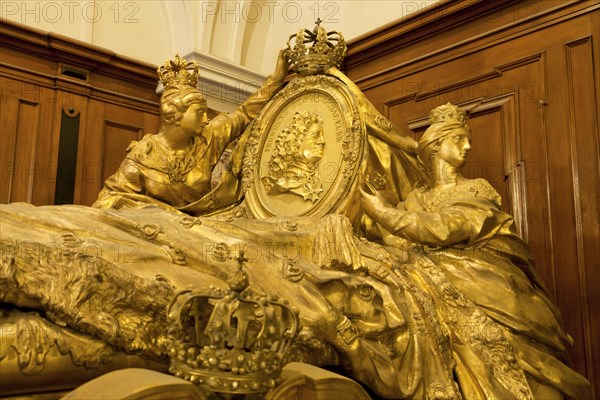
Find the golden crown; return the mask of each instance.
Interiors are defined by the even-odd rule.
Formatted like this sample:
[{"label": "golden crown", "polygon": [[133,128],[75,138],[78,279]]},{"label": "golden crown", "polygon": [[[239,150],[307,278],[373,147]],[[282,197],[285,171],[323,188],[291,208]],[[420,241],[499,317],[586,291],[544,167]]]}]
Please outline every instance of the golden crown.
[{"label": "golden crown", "polygon": [[444,105],[437,107],[430,112],[430,116],[429,120],[431,125],[438,123],[445,122],[453,122],[466,123],[467,115],[465,111],[454,105],[449,102]]},{"label": "golden crown", "polygon": [[168,309],[169,331],[174,339],[170,352],[171,360],[170,373],[198,385],[206,391],[234,395],[248,395],[265,393],[281,382],[281,371],[287,362],[289,349],[299,329],[299,315],[283,302],[271,297],[251,293],[247,288],[249,280],[243,269],[244,255],[242,250],[237,258],[240,269],[229,278],[229,290],[214,288],[207,290],[183,290],[175,296]]},{"label": "golden crown", "polygon": [[[341,33],[334,31],[328,32],[320,25],[322,21],[319,18],[316,22],[316,27],[311,31],[307,29],[302,29],[288,38],[287,45],[289,52],[289,57],[297,73],[303,76],[321,74],[333,66],[338,68],[342,65],[347,49],[344,39]],[[307,47],[307,43],[312,45]]]},{"label": "golden crown", "polygon": [[159,77],[162,82],[165,89],[166,89],[172,86],[181,85],[188,85],[196,88],[199,76],[199,65],[195,62],[188,62],[183,58],[176,54],[174,59],[168,61],[162,66],[160,66],[157,70]]}]

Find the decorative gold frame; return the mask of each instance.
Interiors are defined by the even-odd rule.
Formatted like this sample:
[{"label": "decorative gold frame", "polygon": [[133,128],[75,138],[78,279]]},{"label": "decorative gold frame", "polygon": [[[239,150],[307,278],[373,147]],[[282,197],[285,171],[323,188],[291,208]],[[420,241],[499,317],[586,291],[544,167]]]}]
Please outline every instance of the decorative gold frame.
[{"label": "decorative gold frame", "polygon": [[[341,209],[348,198],[349,189],[355,181],[360,162],[364,155],[366,139],[366,126],[356,98],[346,85],[334,77],[322,75],[296,78],[267,105],[253,124],[244,154],[242,183],[245,194],[245,204],[251,216],[255,218],[311,216],[321,217]],[[323,158],[319,164],[324,190],[319,200],[314,203],[306,202],[299,196],[291,194],[268,195],[261,186],[260,178],[263,176],[271,154],[270,150],[282,127],[288,124],[291,117],[297,111],[316,111],[323,114],[326,146]]]}]

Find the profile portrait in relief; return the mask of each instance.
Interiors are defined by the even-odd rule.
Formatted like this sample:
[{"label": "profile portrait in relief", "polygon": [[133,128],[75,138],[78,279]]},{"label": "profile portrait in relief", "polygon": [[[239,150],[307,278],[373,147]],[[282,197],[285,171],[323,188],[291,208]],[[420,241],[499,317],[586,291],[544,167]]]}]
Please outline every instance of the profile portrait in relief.
[{"label": "profile portrait in relief", "polygon": [[281,131],[276,140],[274,150],[268,165],[269,175],[260,178],[269,195],[275,195],[288,192],[302,196],[305,201],[316,202],[323,191],[321,179],[318,168],[319,163],[323,157],[325,144],[323,128],[323,119],[321,115],[315,112],[304,111],[295,113],[292,123]]}]

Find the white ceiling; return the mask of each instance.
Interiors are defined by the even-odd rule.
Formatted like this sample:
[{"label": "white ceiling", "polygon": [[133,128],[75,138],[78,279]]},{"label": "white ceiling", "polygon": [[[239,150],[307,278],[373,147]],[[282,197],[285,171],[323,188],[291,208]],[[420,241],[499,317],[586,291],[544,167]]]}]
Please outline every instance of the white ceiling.
[{"label": "white ceiling", "polygon": [[285,47],[288,36],[302,28],[312,28],[316,19],[321,18],[326,29],[341,31],[346,39],[351,39],[392,21],[411,14],[439,0],[402,1],[398,0],[340,0],[336,1],[288,0],[269,1],[265,0],[143,0],[131,1],[125,0],[47,1],[0,1],[0,17],[23,23],[44,30],[61,34],[112,50],[117,53],[154,64],[161,64],[176,53],[183,55],[193,52],[214,57],[232,65],[239,66],[264,76],[271,72],[279,49]]}]

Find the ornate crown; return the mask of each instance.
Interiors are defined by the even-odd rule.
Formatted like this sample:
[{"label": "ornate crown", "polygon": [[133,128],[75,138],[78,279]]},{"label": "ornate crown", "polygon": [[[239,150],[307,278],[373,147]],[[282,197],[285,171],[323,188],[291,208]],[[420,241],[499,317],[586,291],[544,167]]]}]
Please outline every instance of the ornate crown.
[{"label": "ornate crown", "polygon": [[[307,29],[302,29],[295,34],[290,35],[287,42],[289,53],[289,57],[297,73],[304,76],[324,73],[329,68],[333,66],[340,68],[346,54],[346,45],[343,37],[341,33],[334,31],[328,32],[320,25],[322,21],[319,18],[316,22],[316,27],[311,31]],[[306,46],[307,43],[313,43],[310,47]],[[294,46],[291,45],[294,38]]]},{"label": "ornate crown", "polygon": [[159,67],[157,70],[159,77],[162,82],[165,89],[177,85],[188,85],[195,88],[197,85],[199,74],[199,68],[197,63],[193,62],[188,62],[183,58],[176,54],[174,59],[167,61],[164,65]]},{"label": "ornate crown", "polygon": [[465,111],[454,105],[448,102],[444,105],[437,107],[430,112],[430,116],[429,120],[431,125],[442,122],[455,122],[466,123],[467,115]]},{"label": "ornate crown", "polygon": [[247,289],[248,277],[243,270],[244,255],[242,251],[238,257],[239,269],[228,281],[230,289],[226,290],[211,287],[209,290],[185,290],[178,293],[171,302],[168,311],[170,330],[175,343],[170,351],[171,363],[169,371],[175,375],[199,385],[210,392],[234,394],[258,394],[266,392],[280,383],[281,369],[286,365],[289,348],[299,329],[298,315],[284,302],[262,295],[253,294]]}]

